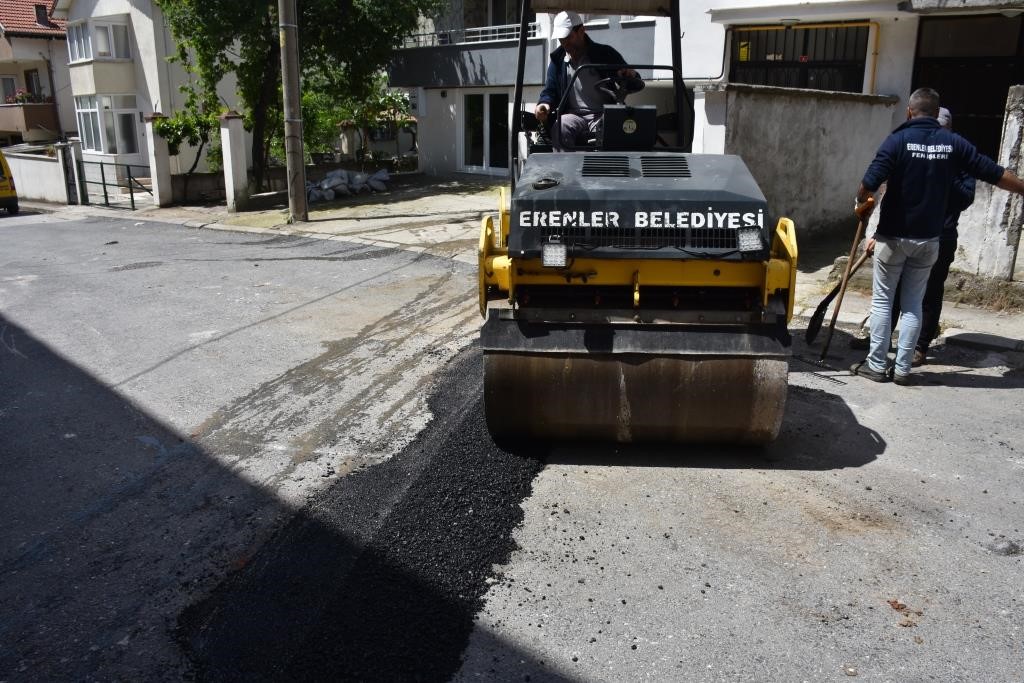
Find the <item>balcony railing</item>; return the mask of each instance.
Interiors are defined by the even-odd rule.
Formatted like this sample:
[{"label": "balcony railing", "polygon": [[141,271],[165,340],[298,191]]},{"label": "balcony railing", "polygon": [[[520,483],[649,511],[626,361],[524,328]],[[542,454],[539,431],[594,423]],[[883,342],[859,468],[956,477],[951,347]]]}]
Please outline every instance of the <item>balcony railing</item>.
[{"label": "balcony railing", "polygon": [[[448,45],[480,43],[496,41],[518,40],[520,31],[520,24],[505,25],[460,29],[431,33],[415,34],[407,37],[403,42],[402,48],[432,47]],[[528,38],[536,38],[539,24],[534,22],[529,24],[528,31]]]}]

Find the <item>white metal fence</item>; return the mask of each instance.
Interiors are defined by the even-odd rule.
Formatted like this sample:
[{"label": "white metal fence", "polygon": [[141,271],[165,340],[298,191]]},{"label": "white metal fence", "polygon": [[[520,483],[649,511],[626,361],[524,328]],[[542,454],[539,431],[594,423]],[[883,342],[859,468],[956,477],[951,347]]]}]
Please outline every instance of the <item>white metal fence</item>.
[{"label": "white metal fence", "polygon": [[[415,34],[407,37],[404,41],[402,47],[407,48],[432,47],[448,45],[480,43],[496,41],[518,40],[520,31],[520,24],[509,24],[505,25],[450,30],[432,33]],[[539,23],[531,22],[528,28],[528,38],[536,38],[538,30]]]}]

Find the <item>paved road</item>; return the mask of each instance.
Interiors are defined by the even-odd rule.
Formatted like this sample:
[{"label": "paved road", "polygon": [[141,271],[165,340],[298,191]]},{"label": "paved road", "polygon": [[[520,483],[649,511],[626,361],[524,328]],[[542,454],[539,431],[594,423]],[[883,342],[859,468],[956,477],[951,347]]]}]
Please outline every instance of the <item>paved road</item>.
[{"label": "paved road", "polygon": [[338,241],[195,230],[126,220],[60,220],[59,215],[0,218],[0,375],[4,388],[0,401],[0,615],[0,680],[141,680],[179,677],[189,666],[171,637],[179,611],[216,585],[230,569],[244,565],[272,530],[292,516],[311,496],[348,472],[386,459],[406,446],[429,419],[425,389],[434,371],[460,349],[477,325],[474,284],[469,267],[453,260]]},{"label": "paved road", "polygon": [[[917,387],[881,386],[793,361],[786,419],[779,441],[763,451],[701,447],[493,445],[482,426],[472,269],[457,262],[344,242],[285,239],[121,223],[47,223],[28,217],[0,224],[6,249],[0,259],[0,373],[10,388],[0,400],[2,543],[0,547],[0,679],[403,680],[922,680],[1019,681],[1024,625],[1018,593],[1024,540],[1020,410],[1024,381],[1020,356],[940,347]],[[855,360],[838,333],[831,362],[841,368]]]}]

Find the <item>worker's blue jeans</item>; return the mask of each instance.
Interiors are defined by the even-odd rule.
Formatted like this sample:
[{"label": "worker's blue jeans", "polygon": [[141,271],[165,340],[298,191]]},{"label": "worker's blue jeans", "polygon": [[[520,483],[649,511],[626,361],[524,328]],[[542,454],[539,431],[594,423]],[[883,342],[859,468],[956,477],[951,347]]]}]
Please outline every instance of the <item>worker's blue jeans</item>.
[{"label": "worker's blue jeans", "polygon": [[870,342],[867,364],[872,371],[886,372],[888,364],[888,352],[892,326],[891,314],[896,287],[900,284],[900,297],[901,325],[894,370],[896,375],[908,375],[911,370],[914,350],[921,328],[922,302],[931,269],[937,258],[939,249],[939,238],[930,239],[892,238],[877,236],[875,245],[871,313],[869,322]]}]

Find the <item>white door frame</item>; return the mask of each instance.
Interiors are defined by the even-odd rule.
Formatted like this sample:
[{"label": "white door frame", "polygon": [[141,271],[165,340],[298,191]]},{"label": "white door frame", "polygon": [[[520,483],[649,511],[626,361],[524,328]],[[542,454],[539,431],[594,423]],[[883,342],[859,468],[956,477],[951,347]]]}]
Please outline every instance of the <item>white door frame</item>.
[{"label": "white door frame", "polygon": [[[490,131],[490,94],[507,94],[509,98],[506,115],[507,124],[511,131],[511,111],[513,104],[513,94],[509,88],[472,88],[458,90],[456,131],[456,169],[461,172],[482,174],[499,176],[508,174],[508,167],[490,167],[489,135]],[[484,107],[483,121],[484,125],[484,166],[474,165],[466,165],[465,160],[465,136],[466,114],[465,99],[466,95],[483,95]],[[510,158],[507,163],[512,163]]]}]

